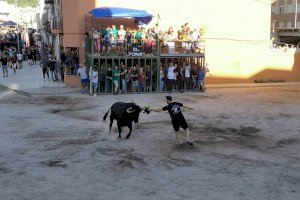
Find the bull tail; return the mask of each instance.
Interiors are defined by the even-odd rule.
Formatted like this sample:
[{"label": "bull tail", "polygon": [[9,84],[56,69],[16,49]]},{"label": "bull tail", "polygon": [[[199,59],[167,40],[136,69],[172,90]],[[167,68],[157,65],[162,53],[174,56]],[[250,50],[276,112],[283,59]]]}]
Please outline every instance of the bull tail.
[{"label": "bull tail", "polygon": [[111,110],[111,107],[105,115],[104,114],[103,121],[106,122],[106,119],[108,115]]}]

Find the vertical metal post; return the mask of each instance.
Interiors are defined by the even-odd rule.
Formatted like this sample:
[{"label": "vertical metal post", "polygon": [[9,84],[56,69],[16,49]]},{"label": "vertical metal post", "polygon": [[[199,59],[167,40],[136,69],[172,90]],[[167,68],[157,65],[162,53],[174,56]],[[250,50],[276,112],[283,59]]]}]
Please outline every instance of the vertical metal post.
[{"label": "vertical metal post", "polygon": [[99,75],[101,63],[100,61],[101,61],[99,57],[98,59],[98,70],[97,68],[98,76],[98,89],[99,93],[98,91],[99,95],[101,92],[101,82],[99,81],[100,79],[99,80]]},{"label": "vertical metal post", "polygon": [[153,60],[151,57],[150,64],[151,78],[150,86],[149,91],[150,92],[154,91],[153,90],[153,86],[152,88],[153,82]]},{"label": "vertical metal post", "polygon": [[107,76],[107,58],[105,58],[105,67],[104,65],[105,69],[104,72],[105,70],[105,89],[104,93],[107,94],[107,87],[108,83]]},{"label": "vertical metal post", "polygon": [[296,4],[295,9],[295,24],[294,29],[297,29],[297,22],[298,8],[298,0],[295,0]]},{"label": "vertical metal post", "polygon": [[[143,69],[145,77],[146,78],[147,78],[146,74],[147,66],[147,61],[148,60],[144,59],[144,69]],[[147,86],[146,82],[148,81],[144,81],[144,91],[142,92],[146,92],[146,89]],[[145,79],[145,80],[146,80],[147,79]],[[145,86],[146,86],[146,87],[145,88]]]},{"label": "vertical metal post", "polygon": [[161,59],[160,54],[161,56],[160,49],[160,44],[158,39],[156,37],[156,46],[157,50],[156,63],[157,66],[155,67],[157,68],[156,75],[156,82],[157,92],[159,92],[160,84],[160,65]]},{"label": "vertical metal post", "polygon": [[90,77],[90,94],[91,96],[93,92],[92,79],[92,74],[94,62],[94,51],[93,44],[93,40],[90,40],[90,44],[92,45],[91,56],[91,62],[89,62],[90,66],[90,73],[89,71]]},{"label": "vertical metal post", "polygon": [[[138,75],[139,77],[140,69],[140,58],[138,58]],[[140,92],[139,89],[139,79],[138,82],[137,91]]]},{"label": "vertical metal post", "polygon": [[[115,66],[115,62],[114,64],[115,59],[113,58],[112,57],[112,73],[113,71]],[[114,84],[113,80],[111,82],[111,88],[112,86],[111,90],[112,88],[112,93],[114,93]],[[112,74],[112,79],[113,79],[114,75],[113,72]]]},{"label": "vertical metal post", "polygon": [[127,84],[128,70],[128,65],[127,58],[125,58],[125,64],[124,62],[125,65],[125,69],[126,71],[125,76],[126,74],[125,79],[125,93],[127,93]]}]

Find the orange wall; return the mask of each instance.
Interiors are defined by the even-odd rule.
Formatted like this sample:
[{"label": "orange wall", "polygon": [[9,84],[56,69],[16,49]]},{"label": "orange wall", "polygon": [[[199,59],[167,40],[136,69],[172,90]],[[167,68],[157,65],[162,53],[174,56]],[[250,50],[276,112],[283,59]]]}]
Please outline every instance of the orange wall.
[{"label": "orange wall", "polygon": [[79,48],[79,56],[80,62],[84,61],[85,57],[84,52],[84,46],[83,48],[84,41],[85,35],[84,37],[85,31],[85,16],[88,12],[96,7],[96,1],[98,0],[62,0],[62,4],[63,24],[63,46],[66,47],[75,47]]},{"label": "orange wall", "polygon": [[[252,83],[256,80],[262,80],[265,82],[267,82],[271,80],[276,81],[283,81],[287,82],[292,81],[300,81],[300,52],[297,52],[293,54],[293,53],[285,55],[281,55],[278,59],[282,60],[286,60],[281,63],[278,63],[278,65],[276,65],[276,61],[269,64],[270,65],[265,65],[257,66],[257,68],[262,70],[249,77],[244,77],[246,78],[230,76],[232,77],[218,76],[214,76],[214,74],[213,70],[210,70],[214,77],[211,77],[207,76],[206,82],[209,83],[215,84],[226,83]],[[234,67],[232,66],[224,66],[224,70]],[[272,57],[274,58],[278,55],[274,55]],[[250,67],[252,66],[247,66]]]}]

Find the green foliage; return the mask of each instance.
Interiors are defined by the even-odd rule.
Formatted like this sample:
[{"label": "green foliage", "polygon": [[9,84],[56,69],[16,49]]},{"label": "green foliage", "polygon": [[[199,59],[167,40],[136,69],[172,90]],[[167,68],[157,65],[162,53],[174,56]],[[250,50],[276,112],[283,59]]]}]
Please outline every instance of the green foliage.
[{"label": "green foliage", "polygon": [[[27,6],[31,7],[35,7],[39,4],[38,3],[39,0],[18,0],[17,3],[18,1],[18,6],[21,7],[27,7]],[[15,0],[8,0],[6,1],[10,4],[14,4],[15,2]]]}]

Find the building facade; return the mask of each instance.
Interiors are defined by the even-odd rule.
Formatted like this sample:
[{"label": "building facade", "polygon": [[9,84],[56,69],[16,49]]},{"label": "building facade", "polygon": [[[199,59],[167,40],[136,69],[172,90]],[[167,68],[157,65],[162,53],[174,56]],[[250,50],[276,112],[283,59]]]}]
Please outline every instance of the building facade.
[{"label": "building facade", "polygon": [[300,12],[300,0],[277,0],[272,3],[272,22],[271,31],[272,35],[275,39],[277,41],[284,43],[292,44],[297,45],[300,43],[300,16],[299,18]]},{"label": "building facade", "polygon": [[26,8],[17,7],[17,4],[8,4],[6,0],[0,0],[0,23],[2,22],[9,21],[13,21],[17,23],[18,25],[29,28],[36,29],[37,29],[38,18],[39,12],[39,7],[34,7],[36,8],[30,7],[24,7]]},{"label": "building facade", "polygon": [[43,18],[43,22],[45,31],[49,37],[49,42],[53,47],[56,57],[59,61],[59,57],[61,48],[68,49],[75,49],[78,51],[79,61],[82,62],[84,61],[84,48],[85,26],[85,17],[86,13],[93,9],[98,5],[96,0],[45,0],[45,12]]},{"label": "building facade", "polygon": [[[285,53],[281,52],[275,52],[270,46],[271,8],[272,0],[228,0],[224,1],[216,0],[187,0],[183,1],[179,0],[166,0],[162,1],[158,0],[129,0],[125,1],[121,0],[100,0],[101,6],[113,7],[113,6],[134,8],[139,9],[144,9],[156,16],[160,15],[160,26],[163,30],[167,30],[171,25],[174,29],[178,29],[183,23],[189,23],[192,28],[196,28],[205,27],[206,31],[205,38],[206,42],[205,53],[205,58],[210,67],[213,77],[208,77],[207,82],[214,83],[253,82],[257,80],[261,80],[265,81],[272,80],[282,80],[287,81],[296,80],[300,80],[299,67],[294,58],[297,55],[295,50],[291,50]],[[157,17],[153,19],[153,23],[156,23]]]},{"label": "building facade", "polygon": [[[214,78],[208,78],[207,82],[214,83],[251,82],[258,80],[282,80],[287,81],[300,80],[300,73],[298,60],[299,55],[295,49],[287,52],[274,52],[270,47],[270,38],[271,40],[270,28],[273,24],[292,28],[299,25],[292,20],[293,13],[279,13],[282,12],[293,12],[293,1],[284,0],[274,2],[270,0],[226,0],[226,3],[218,0],[185,0],[184,2],[180,0],[126,0],[88,0],[45,0],[46,6],[51,6],[48,22],[48,27],[52,35],[59,36],[59,40],[55,39],[59,45],[65,48],[78,48],[80,61],[84,61],[85,57],[84,48],[85,50],[84,40],[85,36],[86,14],[93,9],[100,6],[107,7],[123,7],[146,10],[154,16],[153,22],[148,26],[154,26],[158,21],[161,29],[166,30],[171,26],[176,30],[185,23],[189,23],[192,28],[196,28],[205,27],[206,33],[205,39],[206,43],[205,59],[209,66]],[[276,11],[275,5],[284,5],[284,10],[278,8],[278,14],[272,16],[273,22],[271,19],[271,13]],[[274,19],[282,14],[286,15],[285,21],[274,21]],[[278,38],[286,37],[279,30]],[[298,14],[298,12],[294,12],[294,16]],[[295,34],[294,30],[290,33]]]}]

